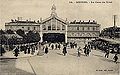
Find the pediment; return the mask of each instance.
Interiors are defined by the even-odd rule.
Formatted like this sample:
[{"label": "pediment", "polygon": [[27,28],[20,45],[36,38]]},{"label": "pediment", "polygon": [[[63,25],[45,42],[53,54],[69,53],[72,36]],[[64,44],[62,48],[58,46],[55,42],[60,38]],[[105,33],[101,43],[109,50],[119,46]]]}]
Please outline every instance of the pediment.
[{"label": "pediment", "polygon": [[51,15],[51,16],[43,20],[42,19],[42,24],[46,23],[47,22],[53,20],[51,19],[56,19],[58,21],[62,22],[64,24],[68,24],[65,22],[67,21],[60,18],[56,15]]}]

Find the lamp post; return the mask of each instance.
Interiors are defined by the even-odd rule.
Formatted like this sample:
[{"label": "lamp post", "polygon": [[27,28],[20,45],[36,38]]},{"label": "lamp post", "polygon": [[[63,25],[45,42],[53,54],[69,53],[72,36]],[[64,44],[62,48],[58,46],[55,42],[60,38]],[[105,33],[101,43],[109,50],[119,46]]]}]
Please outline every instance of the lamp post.
[{"label": "lamp post", "polygon": [[[41,48],[42,46],[41,47],[42,37],[42,27],[41,23],[39,23],[40,27],[39,25],[40,38],[40,41],[38,43],[38,54],[36,54],[40,56],[44,55],[44,54]],[[42,18],[41,21],[42,23]]]}]

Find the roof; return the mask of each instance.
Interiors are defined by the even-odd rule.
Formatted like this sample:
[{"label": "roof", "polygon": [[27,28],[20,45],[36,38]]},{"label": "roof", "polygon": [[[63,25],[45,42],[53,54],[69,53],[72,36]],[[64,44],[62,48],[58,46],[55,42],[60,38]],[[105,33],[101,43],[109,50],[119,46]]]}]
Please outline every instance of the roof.
[{"label": "roof", "polygon": [[22,39],[24,37],[17,35],[19,34],[5,34],[5,36],[9,38],[14,37],[18,37],[16,38]]},{"label": "roof", "polygon": [[29,20],[24,21],[20,21],[16,20],[17,21],[8,22],[11,23],[37,23],[34,21],[27,21]]},{"label": "roof", "polygon": [[70,24],[97,24],[97,22],[93,20],[92,23],[89,19],[89,21],[80,21],[82,20],[78,21],[74,20],[73,22],[70,22]]}]

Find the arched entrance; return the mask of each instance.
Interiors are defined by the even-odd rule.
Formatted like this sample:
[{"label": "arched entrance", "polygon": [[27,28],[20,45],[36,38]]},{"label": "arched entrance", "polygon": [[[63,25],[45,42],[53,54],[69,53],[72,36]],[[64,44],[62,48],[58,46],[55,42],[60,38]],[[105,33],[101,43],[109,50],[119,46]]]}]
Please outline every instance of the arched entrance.
[{"label": "arched entrance", "polygon": [[44,33],[43,36],[43,41],[52,42],[52,43],[61,42],[65,42],[65,34],[61,33]]}]

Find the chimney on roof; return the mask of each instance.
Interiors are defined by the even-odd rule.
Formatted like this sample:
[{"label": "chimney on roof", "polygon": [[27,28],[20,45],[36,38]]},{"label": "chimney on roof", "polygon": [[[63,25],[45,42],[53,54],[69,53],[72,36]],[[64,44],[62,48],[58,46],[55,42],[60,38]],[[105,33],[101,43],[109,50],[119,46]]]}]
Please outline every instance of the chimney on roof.
[{"label": "chimney on roof", "polygon": [[31,21],[31,18],[29,18],[29,21]]},{"label": "chimney on roof", "polygon": [[90,25],[90,20],[88,21],[89,23]]},{"label": "chimney on roof", "polygon": [[114,27],[116,27],[116,19],[117,15],[113,15],[113,17],[114,23],[113,21],[114,25],[113,23]]},{"label": "chimney on roof", "polygon": [[18,17],[17,19],[18,21],[22,21],[22,17]]},{"label": "chimney on roof", "polygon": [[11,22],[14,22],[13,18],[12,20],[11,18]]},{"label": "chimney on roof", "polygon": [[39,20],[36,22],[39,23]]},{"label": "chimney on roof", "polygon": [[20,17],[17,17],[18,22],[20,19]]},{"label": "chimney on roof", "polygon": [[67,17],[65,21],[67,22]]},{"label": "chimney on roof", "polygon": [[89,21],[90,23],[90,20]]},{"label": "chimney on roof", "polygon": [[17,21],[15,18],[15,23]]},{"label": "chimney on roof", "polygon": [[81,19],[79,22],[81,23]]},{"label": "chimney on roof", "polygon": [[22,21],[22,17],[20,17],[20,21]]},{"label": "chimney on roof", "polygon": [[42,22],[42,18],[40,18],[40,22]]}]

